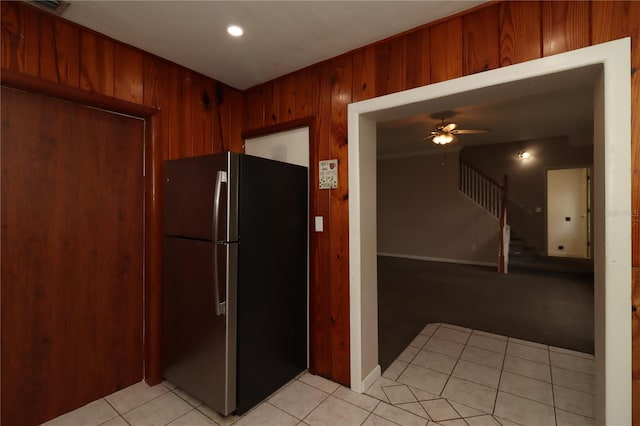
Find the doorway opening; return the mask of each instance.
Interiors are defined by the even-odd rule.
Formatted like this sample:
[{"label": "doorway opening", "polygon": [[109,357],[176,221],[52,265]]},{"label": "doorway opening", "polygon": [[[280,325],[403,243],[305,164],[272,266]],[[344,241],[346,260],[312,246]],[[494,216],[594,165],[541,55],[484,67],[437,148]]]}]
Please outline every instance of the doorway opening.
[{"label": "doorway opening", "polygon": [[546,176],[547,184],[547,252],[549,256],[579,258],[586,259],[590,258],[590,182],[590,170],[586,168],[557,169],[547,170]]},{"label": "doorway opening", "polygon": [[376,122],[409,115],[417,110],[442,111],[452,104],[472,103],[490,96],[506,96],[534,91],[541,85],[562,84],[563,78],[591,75],[594,93],[594,207],[595,313],[596,399],[596,423],[631,423],[631,389],[628,383],[631,375],[631,323],[627,309],[630,298],[631,280],[630,201],[630,116],[629,39],[623,39],[554,56],[406,91],[349,105],[350,274],[351,350],[351,388],[361,393],[381,375],[378,359],[376,241]]}]

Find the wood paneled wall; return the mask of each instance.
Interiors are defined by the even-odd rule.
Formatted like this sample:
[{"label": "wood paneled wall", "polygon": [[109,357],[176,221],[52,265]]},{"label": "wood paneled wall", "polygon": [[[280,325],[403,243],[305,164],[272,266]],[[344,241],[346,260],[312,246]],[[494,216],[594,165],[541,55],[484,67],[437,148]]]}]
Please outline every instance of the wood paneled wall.
[{"label": "wood paneled wall", "polygon": [[[21,2],[1,1],[1,67],[60,84],[159,109],[158,118],[163,131],[158,135],[164,148],[165,159],[231,150],[242,152],[242,125],[243,93],[175,64],[40,11]],[[203,101],[205,91],[210,102],[207,107]]]},{"label": "wood paneled wall", "polygon": [[[2,26],[1,67],[69,86],[96,92],[160,109],[160,119],[155,130],[164,148],[164,159],[225,150],[242,151],[241,131],[249,131],[302,118],[315,117],[315,144],[310,155],[313,161],[334,158],[339,160],[340,185],[337,190],[312,192],[312,216],[323,215],[326,232],[315,234],[311,240],[313,261],[311,297],[311,362],[315,372],[345,384],[349,382],[349,346],[347,124],[346,107],[348,103],[555,54],[627,36],[632,37],[632,220],[634,301],[640,301],[640,72],[640,1],[588,2],[558,1],[494,2],[356,50],[252,88],[242,93],[182,67],[17,3],[2,1]],[[634,314],[634,424],[640,425],[640,313]],[[202,92],[207,92],[210,100],[209,109],[202,104]],[[312,176],[312,186],[317,189],[318,176]],[[219,105],[216,87],[224,99]]]},{"label": "wood paneled wall", "polygon": [[2,1],[0,5],[1,35],[0,71],[4,77],[1,81],[20,82],[20,86],[50,95],[147,118],[145,198],[145,312],[147,325],[145,329],[145,377],[152,385],[161,381],[161,264],[162,160],[230,150],[242,153],[242,116],[244,97],[243,93],[185,68],[45,13],[22,2]]},{"label": "wood paneled wall", "polygon": [[[410,31],[252,88],[246,91],[245,131],[284,122],[292,118],[282,112],[295,110],[293,119],[311,114],[317,117],[315,159],[339,158],[339,176],[347,177],[345,104],[462,76],[568,51],[628,36],[632,36],[633,56],[632,62],[633,110],[632,128],[633,190],[633,226],[632,230],[635,301],[640,300],[640,112],[640,73],[636,71],[640,65],[640,2],[509,1],[492,3],[459,15]],[[314,191],[313,215],[325,216],[325,233],[317,236],[314,249],[318,259],[312,272],[315,282],[312,292],[314,303],[312,315],[314,357],[313,364],[315,372],[343,383],[349,383],[348,224],[348,193],[346,177],[335,191]],[[634,313],[634,401],[640,400],[640,313]],[[640,424],[640,407],[636,407],[636,424]]]}]

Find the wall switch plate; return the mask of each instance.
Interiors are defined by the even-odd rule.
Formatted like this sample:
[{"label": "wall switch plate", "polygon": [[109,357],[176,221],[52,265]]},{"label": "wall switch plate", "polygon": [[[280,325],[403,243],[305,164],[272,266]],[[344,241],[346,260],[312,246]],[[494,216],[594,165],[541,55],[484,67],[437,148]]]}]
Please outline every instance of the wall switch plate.
[{"label": "wall switch plate", "polygon": [[323,216],[315,216],[315,231],[318,232],[323,232]]}]

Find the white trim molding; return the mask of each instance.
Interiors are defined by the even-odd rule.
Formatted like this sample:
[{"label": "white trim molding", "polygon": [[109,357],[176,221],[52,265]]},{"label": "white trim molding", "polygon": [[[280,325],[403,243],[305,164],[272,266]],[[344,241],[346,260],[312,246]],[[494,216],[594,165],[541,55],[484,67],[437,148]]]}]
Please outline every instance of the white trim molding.
[{"label": "white trim molding", "polygon": [[630,39],[626,38],[535,60],[350,104],[348,108],[348,125],[349,193],[350,288],[351,386],[354,391],[363,392],[380,369],[378,361],[376,242],[376,122],[414,115],[421,109],[422,113],[440,111],[484,101],[491,96],[511,96],[551,87],[567,76],[587,76],[594,89],[594,211],[596,406],[596,425],[631,425],[631,317],[629,313],[631,297],[631,120]]}]

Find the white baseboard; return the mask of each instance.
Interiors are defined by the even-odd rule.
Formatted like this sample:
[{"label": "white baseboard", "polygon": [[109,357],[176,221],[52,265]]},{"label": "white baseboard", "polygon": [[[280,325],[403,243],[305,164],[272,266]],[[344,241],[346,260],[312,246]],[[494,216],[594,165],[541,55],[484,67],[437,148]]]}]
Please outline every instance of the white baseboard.
[{"label": "white baseboard", "polygon": [[380,365],[377,365],[367,376],[363,381],[361,384],[361,389],[357,392],[362,393],[363,393],[368,389],[369,389],[378,378],[381,377],[381,369]]},{"label": "white baseboard", "polygon": [[483,262],[460,259],[455,259],[443,258],[424,256],[420,256],[405,254],[388,253],[378,252],[377,255],[380,256],[392,257],[419,260],[432,261],[450,263],[470,265],[485,266],[497,267],[499,263],[487,262]]}]

